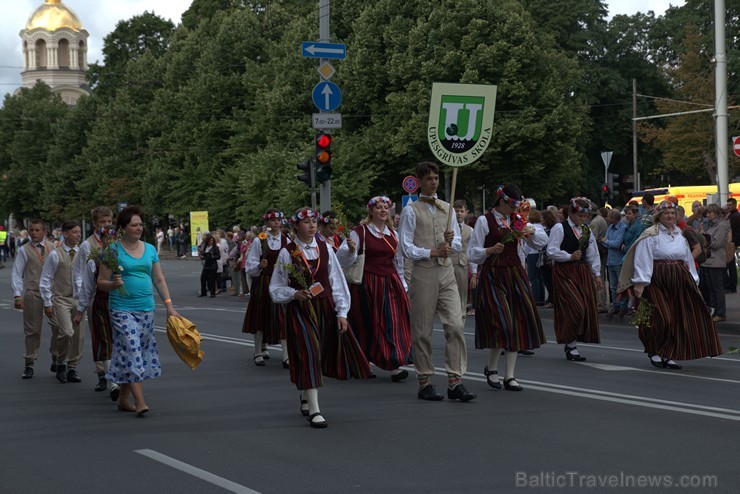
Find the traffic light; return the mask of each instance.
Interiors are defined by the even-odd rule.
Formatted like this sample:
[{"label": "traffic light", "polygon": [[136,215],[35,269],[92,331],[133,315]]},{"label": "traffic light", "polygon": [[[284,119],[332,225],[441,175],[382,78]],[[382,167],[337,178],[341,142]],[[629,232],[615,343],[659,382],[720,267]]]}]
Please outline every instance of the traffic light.
[{"label": "traffic light", "polygon": [[328,133],[320,132],[316,135],[315,147],[316,173],[317,182],[324,184],[323,183],[331,179],[332,169],[331,163],[332,157],[331,145],[333,139]]},{"label": "traffic light", "polygon": [[607,185],[606,183],[602,185],[602,198],[606,200],[607,199],[609,198],[609,192],[610,192],[608,184]]},{"label": "traffic light", "polygon": [[303,172],[302,175],[297,176],[298,180],[304,183],[309,187],[313,187],[313,164],[310,159],[297,164],[298,169]]}]

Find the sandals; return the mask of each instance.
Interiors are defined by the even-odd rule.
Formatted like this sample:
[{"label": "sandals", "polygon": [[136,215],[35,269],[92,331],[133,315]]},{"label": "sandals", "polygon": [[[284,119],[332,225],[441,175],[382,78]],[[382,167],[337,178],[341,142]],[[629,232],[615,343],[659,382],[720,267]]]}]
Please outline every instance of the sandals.
[{"label": "sandals", "polygon": [[[498,370],[490,371],[486,365],[483,372],[486,377],[487,382],[489,386],[495,389],[501,389],[502,387],[498,377]],[[495,376],[495,380],[492,379],[488,376]]]},{"label": "sandals", "polygon": [[300,413],[304,416],[308,416],[309,414],[308,401],[299,396],[300,402]]},{"label": "sandals", "polygon": [[323,429],[328,427],[328,423],[325,420],[320,422],[316,422],[315,423],[314,418],[319,417],[323,418],[322,413],[318,412],[307,417],[308,422],[309,420],[309,425],[313,428]]}]

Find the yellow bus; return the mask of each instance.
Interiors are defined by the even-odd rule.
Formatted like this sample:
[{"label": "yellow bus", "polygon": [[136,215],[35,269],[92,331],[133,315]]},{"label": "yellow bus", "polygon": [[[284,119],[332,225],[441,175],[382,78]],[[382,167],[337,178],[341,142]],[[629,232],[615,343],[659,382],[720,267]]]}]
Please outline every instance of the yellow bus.
[{"label": "yellow bus", "polygon": [[[679,205],[683,206],[687,214],[691,214],[691,207],[693,202],[699,200],[703,205],[707,205],[707,195],[717,194],[717,185],[702,185],[698,186],[671,186],[660,188],[647,189],[643,191],[636,191],[630,201],[635,200],[641,204],[642,198],[645,193],[653,193],[656,205],[670,196],[674,196],[677,198]],[[729,185],[729,197],[735,197],[740,203],[740,183],[733,183]]]}]

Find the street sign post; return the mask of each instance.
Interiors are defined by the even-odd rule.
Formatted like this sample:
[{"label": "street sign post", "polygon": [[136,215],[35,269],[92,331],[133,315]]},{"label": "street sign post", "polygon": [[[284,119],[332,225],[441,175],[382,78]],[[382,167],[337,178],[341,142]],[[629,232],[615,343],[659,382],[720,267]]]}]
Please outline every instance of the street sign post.
[{"label": "street sign post", "polygon": [[301,47],[301,56],[309,58],[320,58],[344,60],[346,57],[346,45],[339,43],[325,43],[321,42],[303,41]]},{"label": "street sign post", "polygon": [[419,196],[415,195],[403,195],[402,198],[402,207],[405,207],[410,204],[417,201]]},{"label": "street sign post", "polygon": [[612,159],[613,152],[611,151],[605,151],[601,153],[601,157],[604,164],[605,170],[605,176],[604,183],[607,183],[607,174],[611,159]]},{"label": "street sign post", "polygon": [[734,154],[738,157],[740,157],[740,136],[736,136],[732,138],[733,144],[733,148]]},{"label": "street sign post", "polygon": [[342,95],[341,91],[337,85],[329,81],[323,81],[315,86],[312,93],[312,98],[313,102],[318,109],[324,112],[331,112],[340,106],[342,99]]},{"label": "street sign post", "polygon": [[335,129],[342,128],[342,113],[312,113],[312,124],[313,128],[318,129]]}]

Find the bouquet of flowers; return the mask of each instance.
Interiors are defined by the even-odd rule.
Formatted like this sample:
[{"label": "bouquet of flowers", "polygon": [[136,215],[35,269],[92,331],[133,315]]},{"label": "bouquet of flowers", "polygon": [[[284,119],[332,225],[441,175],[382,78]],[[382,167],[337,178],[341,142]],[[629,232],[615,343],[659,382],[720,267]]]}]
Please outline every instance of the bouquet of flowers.
[{"label": "bouquet of flowers", "polygon": [[582,231],[581,236],[579,239],[579,250],[585,251],[588,247],[589,242],[591,234],[589,226],[584,224],[582,227]]},{"label": "bouquet of flowers", "polygon": [[[92,247],[87,260],[93,260],[98,266],[102,265],[108,268],[115,274],[122,274],[124,270],[122,266],[120,266],[118,258],[118,249],[111,245],[120,238],[119,234],[114,228],[108,227],[102,227],[96,231],[100,236],[103,242],[104,248],[96,246]],[[129,295],[124,286],[120,286],[115,291],[124,298]]]},{"label": "bouquet of flowers", "polygon": [[[288,263],[281,263],[281,268],[285,270],[288,274],[290,280],[291,279],[304,290],[309,290],[311,285],[312,278],[307,269],[302,266],[298,266],[293,262]],[[312,304],[308,300],[307,304],[312,321],[316,324],[318,324],[318,318],[316,313]],[[297,246],[296,249],[290,253],[292,258],[297,258],[302,257],[302,252]]]},{"label": "bouquet of flowers", "polygon": [[507,232],[503,237],[501,241],[503,243],[508,243],[528,238],[535,233],[534,227],[526,224],[526,222],[520,214],[516,213],[511,216],[511,225]]},{"label": "bouquet of flowers", "polygon": [[654,305],[643,297],[639,299],[639,304],[634,317],[634,318],[629,322],[637,327],[642,326],[650,328],[654,310]]}]

